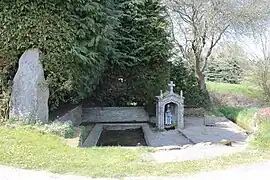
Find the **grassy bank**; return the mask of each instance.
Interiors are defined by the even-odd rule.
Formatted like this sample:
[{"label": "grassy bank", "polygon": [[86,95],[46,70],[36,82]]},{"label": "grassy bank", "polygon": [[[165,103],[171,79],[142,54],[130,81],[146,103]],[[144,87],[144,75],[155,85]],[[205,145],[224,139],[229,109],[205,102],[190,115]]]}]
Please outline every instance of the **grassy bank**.
[{"label": "grassy bank", "polygon": [[252,131],[253,127],[252,120],[253,117],[255,112],[260,108],[256,107],[246,108],[237,107],[233,107],[224,106],[220,107],[216,107],[215,109],[215,113],[217,113],[217,112],[223,115],[238,125],[244,129],[248,131]]},{"label": "grassy bank", "polygon": [[[264,103],[266,104],[262,106],[258,105],[253,107],[244,107],[222,106],[217,106],[213,109],[213,113],[217,115],[223,115],[234,122],[241,127],[246,130],[252,132],[253,130],[253,122],[254,113],[261,108],[267,107],[268,103]],[[248,85],[238,84],[217,83],[213,82],[208,82],[207,87],[210,92],[220,93],[235,94],[255,99],[263,97],[263,92],[259,88]],[[259,131],[254,134],[253,141],[250,142],[251,147],[262,149],[270,149],[270,123],[261,123]]]},{"label": "grassy bank", "polygon": [[146,162],[141,160],[141,154],[152,150],[149,148],[138,148],[130,149],[106,147],[108,148],[91,148],[87,149],[81,148],[74,148],[64,145],[62,138],[54,135],[41,133],[35,130],[26,130],[22,128],[12,128],[0,127],[0,164],[33,169],[42,169],[60,173],[71,173],[95,177],[111,177],[134,176],[161,175],[182,175],[202,171],[222,168],[231,166],[235,164],[242,164],[262,161],[265,159],[270,159],[270,155],[267,151],[257,152],[246,151],[248,152],[234,154],[234,155],[207,160],[188,161],[176,163],[162,163],[164,164]]},{"label": "grassy bank", "polygon": [[263,91],[259,88],[253,86],[241,84],[233,84],[223,83],[211,82],[207,82],[207,89],[211,92],[225,93],[241,95],[253,98],[258,98],[262,97]]}]

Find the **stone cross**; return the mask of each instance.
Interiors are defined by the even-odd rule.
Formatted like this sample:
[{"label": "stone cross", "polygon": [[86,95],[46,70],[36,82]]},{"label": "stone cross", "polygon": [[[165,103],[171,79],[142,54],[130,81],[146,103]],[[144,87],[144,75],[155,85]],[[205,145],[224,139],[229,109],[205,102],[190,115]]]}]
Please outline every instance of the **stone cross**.
[{"label": "stone cross", "polygon": [[163,97],[163,92],[164,91],[160,90],[160,96]]},{"label": "stone cross", "polygon": [[174,81],[170,81],[170,84],[168,84],[170,88],[170,94],[171,94],[175,93],[173,91],[173,87],[176,85],[172,82]]}]

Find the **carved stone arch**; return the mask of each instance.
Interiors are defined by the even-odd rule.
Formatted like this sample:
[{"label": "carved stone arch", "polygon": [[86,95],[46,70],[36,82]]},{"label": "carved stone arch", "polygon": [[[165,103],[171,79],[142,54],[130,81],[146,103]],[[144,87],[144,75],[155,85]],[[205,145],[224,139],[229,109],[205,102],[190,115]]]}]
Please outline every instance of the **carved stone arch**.
[{"label": "carved stone arch", "polygon": [[184,127],[184,120],[183,116],[184,112],[184,99],[182,95],[182,92],[180,96],[171,91],[172,92],[165,92],[163,95],[162,92],[160,96],[157,96],[158,100],[156,109],[157,113],[157,125],[160,130],[164,129],[165,128],[164,124],[165,120],[165,111],[166,105],[171,103],[175,104],[174,111],[174,116],[176,124],[176,128],[179,129],[183,129]]}]

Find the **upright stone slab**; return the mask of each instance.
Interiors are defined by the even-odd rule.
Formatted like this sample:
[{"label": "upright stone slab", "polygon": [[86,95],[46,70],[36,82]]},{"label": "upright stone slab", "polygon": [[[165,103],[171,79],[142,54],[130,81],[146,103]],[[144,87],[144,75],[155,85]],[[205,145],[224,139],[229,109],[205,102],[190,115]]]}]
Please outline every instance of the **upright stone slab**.
[{"label": "upright stone slab", "polygon": [[19,67],[13,81],[11,99],[10,118],[19,118],[24,120],[37,121],[44,123],[48,123],[48,107],[49,89],[44,77],[44,71],[42,65],[40,61],[40,53],[38,49],[32,49],[26,51],[19,60]]}]

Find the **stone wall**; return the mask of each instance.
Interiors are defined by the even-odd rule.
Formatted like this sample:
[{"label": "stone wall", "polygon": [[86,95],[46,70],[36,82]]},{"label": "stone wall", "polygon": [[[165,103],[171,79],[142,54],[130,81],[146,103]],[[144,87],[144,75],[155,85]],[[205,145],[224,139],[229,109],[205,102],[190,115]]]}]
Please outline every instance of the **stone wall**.
[{"label": "stone wall", "polygon": [[80,105],[76,107],[75,108],[70,110],[62,116],[57,118],[57,121],[64,122],[71,121],[74,126],[77,126],[81,124],[82,122],[82,106]]},{"label": "stone wall", "polygon": [[84,108],[83,111],[83,122],[145,122],[149,121],[149,117],[147,113],[143,107],[96,107],[94,108]]}]

